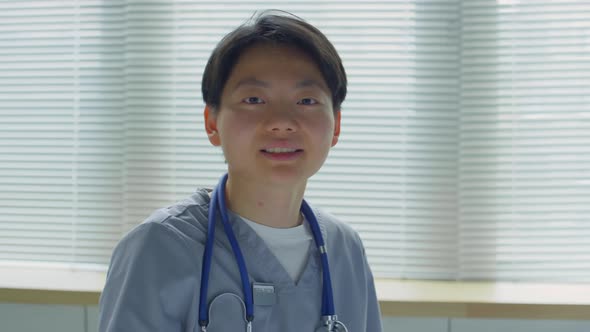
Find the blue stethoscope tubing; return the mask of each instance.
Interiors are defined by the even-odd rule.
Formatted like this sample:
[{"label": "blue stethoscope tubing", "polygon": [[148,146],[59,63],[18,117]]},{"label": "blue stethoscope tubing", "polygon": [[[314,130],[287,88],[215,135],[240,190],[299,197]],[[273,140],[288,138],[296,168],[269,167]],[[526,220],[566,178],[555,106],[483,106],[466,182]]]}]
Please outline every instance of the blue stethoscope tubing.
[{"label": "blue stethoscope tubing", "polygon": [[[225,197],[225,189],[228,177],[227,172],[220,180],[216,188],[212,193],[208,215],[208,228],[201,273],[201,279],[199,303],[199,323],[201,327],[207,327],[209,320],[207,300],[207,295],[213,250],[216,216],[218,209],[221,216],[221,220],[224,230],[232,248],[240,273],[244,295],[244,299],[246,310],[246,322],[251,323],[254,318],[254,309],[252,291],[245,261],[242,253],[228,218]],[[322,278],[323,282],[322,297],[322,317],[328,317],[329,322],[336,319],[334,306],[332,285],[328,260],[327,253],[323,237],[317,220],[312,210],[305,200],[302,200],[301,211],[308,222],[315,242],[320,254],[322,269]]]}]

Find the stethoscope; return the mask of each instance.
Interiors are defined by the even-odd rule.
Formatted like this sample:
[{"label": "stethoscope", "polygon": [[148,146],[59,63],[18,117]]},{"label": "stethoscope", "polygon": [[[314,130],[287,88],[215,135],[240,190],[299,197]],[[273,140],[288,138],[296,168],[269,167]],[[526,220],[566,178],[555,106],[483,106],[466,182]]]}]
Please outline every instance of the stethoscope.
[{"label": "stethoscope", "polygon": [[[207,237],[203,257],[199,304],[199,323],[202,332],[206,332],[209,321],[209,314],[207,304],[207,294],[210,270],[212,260],[216,215],[218,208],[221,215],[221,219],[224,230],[229,241],[239,269],[242,284],[246,313],[246,332],[252,332],[252,322],[254,318],[254,308],[252,291],[244,258],[229,221],[225,197],[225,188],[229,174],[225,174],[220,180],[212,195],[208,215],[208,226]],[[338,319],[335,313],[330,273],[326,248],[317,219],[308,204],[303,199],[301,207],[301,211],[308,222],[321,258],[323,284],[322,291],[321,323],[316,331],[339,332],[348,332],[346,326]]]}]

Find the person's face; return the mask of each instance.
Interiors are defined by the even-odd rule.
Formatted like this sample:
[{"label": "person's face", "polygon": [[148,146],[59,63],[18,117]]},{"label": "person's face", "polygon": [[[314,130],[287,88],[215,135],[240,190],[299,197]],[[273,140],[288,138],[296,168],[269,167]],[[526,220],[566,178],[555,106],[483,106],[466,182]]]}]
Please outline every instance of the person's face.
[{"label": "person's face", "polygon": [[221,146],[228,164],[230,176],[237,176],[263,183],[296,183],[305,181],[319,170],[327,157],[330,148],[336,144],[340,130],[340,110],[334,111],[332,105],[332,96],[316,64],[307,55],[296,49],[285,46],[256,45],[242,53],[223,89],[219,109],[214,113],[209,107],[205,107],[205,123],[210,142],[216,146]]}]

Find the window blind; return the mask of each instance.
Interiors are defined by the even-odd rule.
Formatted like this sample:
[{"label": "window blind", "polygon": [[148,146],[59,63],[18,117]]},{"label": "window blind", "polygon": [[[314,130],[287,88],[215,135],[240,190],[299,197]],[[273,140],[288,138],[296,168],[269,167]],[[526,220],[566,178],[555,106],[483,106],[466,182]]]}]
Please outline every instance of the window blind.
[{"label": "window blind", "polygon": [[11,1],[0,4],[0,262],[38,262],[94,266],[107,264],[112,247],[120,237],[123,190],[124,115],[124,19],[121,2],[79,1]]},{"label": "window blind", "polygon": [[220,149],[210,146],[203,129],[200,81],[206,61],[219,39],[257,11],[273,8],[289,11],[317,26],[335,44],[349,76],[349,92],[342,111],[342,136],[322,170],[309,181],[307,198],[351,225],[360,232],[376,277],[427,279],[473,279],[589,281],[590,252],[588,214],[590,208],[589,59],[590,12],[583,1],[343,1],[171,1],[159,0],[81,1],[30,1],[0,3],[0,227],[0,262],[22,262],[106,268],[112,249],[121,236],[155,210],[187,196],[198,187],[213,187],[226,166]]},{"label": "window blind", "polygon": [[475,279],[590,281],[590,276],[590,3],[586,1],[513,1],[463,1],[462,6],[461,107],[459,163],[460,171],[460,278]]}]

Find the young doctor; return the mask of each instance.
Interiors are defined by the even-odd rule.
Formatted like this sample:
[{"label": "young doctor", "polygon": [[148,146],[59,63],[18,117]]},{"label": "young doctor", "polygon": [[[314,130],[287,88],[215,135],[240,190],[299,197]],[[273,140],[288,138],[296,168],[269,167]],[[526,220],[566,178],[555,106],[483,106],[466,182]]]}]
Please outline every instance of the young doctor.
[{"label": "young doctor", "polygon": [[307,180],[318,171],[340,135],[341,104],[346,96],[347,80],[341,60],[333,46],[319,30],[294,16],[264,12],[249,23],[239,27],[222,39],[213,52],[205,69],[202,82],[205,127],[210,143],[221,147],[227,162],[227,171],[214,191],[201,189],[185,200],[157,211],[123,238],[114,250],[105,287],[100,299],[99,331],[164,331],[168,332],[193,331],[225,332],[230,331],[325,331],[378,332],[382,330],[372,274],[359,235],[333,216],[309,205],[304,199]]}]

